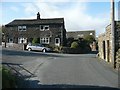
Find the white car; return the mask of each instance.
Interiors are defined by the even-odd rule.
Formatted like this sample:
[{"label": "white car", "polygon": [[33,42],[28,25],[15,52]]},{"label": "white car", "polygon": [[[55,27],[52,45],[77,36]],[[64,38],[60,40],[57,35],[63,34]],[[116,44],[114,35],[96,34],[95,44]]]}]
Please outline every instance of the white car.
[{"label": "white car", "polygon": [[46,47],[42,44],[28,44],[26,48],[28,51],[34,50],[43,51],[41,52],[51,51],[51,48]]}]

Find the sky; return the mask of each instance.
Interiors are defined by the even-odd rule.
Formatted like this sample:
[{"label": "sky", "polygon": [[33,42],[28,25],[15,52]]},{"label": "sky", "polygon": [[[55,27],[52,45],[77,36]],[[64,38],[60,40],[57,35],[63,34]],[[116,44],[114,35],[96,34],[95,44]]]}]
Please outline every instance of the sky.
[{"label": "sky", "polygon": [[[110,25],[110,0],[98,1],[100,0],[75,0],[77,1],[69,0],[32,0],[18,0],[17,2],[14,0],[2,0],[0,4],[0,9],[1,7],[0,13],[1,21],[0,19],[0,24],[3,25],[7,24],[8,23],[15,19],[36,19],[36,16],[37,12],[40,12],[41,18],[64,18],[65,23],[65,27],[67,31],[82,31],[91,30],[95,30],[97,36],[102,33],[105,32],[105,28],[109,23]],[[115,20],[118,20],[118,1],[120,0],[115,0]]]}]

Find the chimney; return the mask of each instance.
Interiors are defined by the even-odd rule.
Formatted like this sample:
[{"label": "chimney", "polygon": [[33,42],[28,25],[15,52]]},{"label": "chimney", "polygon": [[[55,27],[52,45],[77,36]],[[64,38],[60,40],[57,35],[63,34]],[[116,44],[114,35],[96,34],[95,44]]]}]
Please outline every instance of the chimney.
[{"label": "chimney", "polygon": [[40,18],[40,13],[38,11],[37,16],[38,21]]}]

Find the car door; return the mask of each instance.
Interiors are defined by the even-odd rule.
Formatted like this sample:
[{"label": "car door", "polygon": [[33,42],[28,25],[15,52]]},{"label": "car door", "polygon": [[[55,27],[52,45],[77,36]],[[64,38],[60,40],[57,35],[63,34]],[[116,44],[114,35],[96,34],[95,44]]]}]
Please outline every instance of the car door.
[{"label": "car door", "polygon": [[36,45],[32,45],[31,48],[32,46],[32,50],[37,50]]},{"label": "car door", "polygon": [[41,45],[37,45],[37,50],[42,51],[43,50],[43,46],[40,44]]}]

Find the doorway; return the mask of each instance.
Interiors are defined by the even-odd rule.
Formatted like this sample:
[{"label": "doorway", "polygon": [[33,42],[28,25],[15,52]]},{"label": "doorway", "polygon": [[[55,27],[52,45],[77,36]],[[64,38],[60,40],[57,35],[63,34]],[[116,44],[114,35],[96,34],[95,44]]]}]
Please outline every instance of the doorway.
[{"label": "doorway", "polygon": [[55,38],[55,46],[60,46],[60,38]]},{"label": "doorway", "polygon": [[107,40],[107,61],[110,62],[109,58],[110,60],[110,51],[109,40]]},{"label": "doorway", "polygon": [[106,59],[106,50],[105,45],[105,41],[103,41],[103,59]]}]

